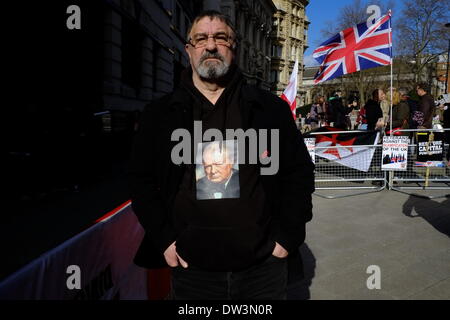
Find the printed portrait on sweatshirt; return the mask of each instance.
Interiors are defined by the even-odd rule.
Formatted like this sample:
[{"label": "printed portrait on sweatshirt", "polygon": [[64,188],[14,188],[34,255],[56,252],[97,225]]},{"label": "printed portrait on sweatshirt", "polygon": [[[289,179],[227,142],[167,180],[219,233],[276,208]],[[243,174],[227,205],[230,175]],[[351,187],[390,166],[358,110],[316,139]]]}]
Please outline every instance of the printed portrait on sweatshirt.
[{"label": "printed portrait on sweatshirt", "polygon": [[223,141],[216,141],[205,143],[199,143],[196,162],[196,192],[197,200],[216,199],[239,198],[240,195],[238,156],[237,141],[233,140],[227,140]]}]

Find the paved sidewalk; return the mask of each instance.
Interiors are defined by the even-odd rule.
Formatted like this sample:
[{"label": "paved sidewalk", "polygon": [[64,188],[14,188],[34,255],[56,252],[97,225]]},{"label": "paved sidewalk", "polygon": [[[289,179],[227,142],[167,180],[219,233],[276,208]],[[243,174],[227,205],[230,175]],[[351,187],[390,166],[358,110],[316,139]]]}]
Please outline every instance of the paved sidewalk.
[{"label": "paved sidewalk", "polygon": [[[336,199],[326,199],[313,195],[314,209],[314,218],[307,226],[307,234],[306,243],[301,249],[304,260],[306,278],[301,287],[290,289],[289,299],[392,299],[450,299],[450,197],[429,200],[407,195],[399,192],[385,191]],[[365,284],[370,275],[366,271],[369,265],[378,265],[381,270],[381,289],[369,290]]]}]

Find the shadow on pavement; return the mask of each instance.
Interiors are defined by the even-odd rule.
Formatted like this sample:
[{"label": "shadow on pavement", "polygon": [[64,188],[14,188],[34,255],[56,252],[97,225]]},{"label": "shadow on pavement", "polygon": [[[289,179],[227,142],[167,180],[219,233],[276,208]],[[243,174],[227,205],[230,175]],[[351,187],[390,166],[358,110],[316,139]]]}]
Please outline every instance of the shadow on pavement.
[{"label": "shadow on pavement", "polygon": [[[411,195],[408,199],[403,205],[403,213],[407,216],[413,218],[421,217],[425,220],[431,225],[438,231],[450,237],[450,213],[448,209],[446,213],[444,210],[435,210],[435,208],[450,208],[450,195],[447,195],[445,200],[436,207],[437,202],[432,200],[419,198],[415,196]],[[413,213],[414,210],[416,214]]]},{"label": "shadow on pavement", "polygon": [[315,277],[316,260],[311,250],[305,242],[300,248],[300,253],[302,258],[303,264],[303,269],[304,277],[301,281],[291,284],[288,288],[287,300],[310,300],[310,293],[309,289],[312,283],[312,279]]}]

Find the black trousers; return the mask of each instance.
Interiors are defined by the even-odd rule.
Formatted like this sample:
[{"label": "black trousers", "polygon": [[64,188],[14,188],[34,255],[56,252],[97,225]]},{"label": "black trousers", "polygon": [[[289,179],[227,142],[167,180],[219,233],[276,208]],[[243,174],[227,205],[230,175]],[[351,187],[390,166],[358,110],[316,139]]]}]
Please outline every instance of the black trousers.
[{"label": "black trousers", "polygon": [[288,277],[287,258],[281,259],[272,255],[261,263],[241,271],[233,272],[217,272],[201,270],[191,265],[185,269],[180,266],[172,268],[171,285],[171,298],[175,300],[286,300],[287,279]]}]

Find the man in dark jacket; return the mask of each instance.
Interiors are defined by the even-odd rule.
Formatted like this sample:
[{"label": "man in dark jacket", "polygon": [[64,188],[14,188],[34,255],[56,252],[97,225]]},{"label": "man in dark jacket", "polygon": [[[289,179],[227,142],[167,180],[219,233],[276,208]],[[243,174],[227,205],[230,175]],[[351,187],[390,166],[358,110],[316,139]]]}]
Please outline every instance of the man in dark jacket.
[{"label": "man in dark jacket", "polygon": [[417,124],[414,120],[413,117],[416,112],[418,109],[418,102],[417,97],[414,97],[417,95],[416,90],[410,90],[412,91],[408,92],[408,96],[407,103],[409,107],[409,128],[412,129],[417,129]]},{"label": "man in dark jacket", "polygon": [[434,98],[430,94],[430,89],[428,85],[424,83],[421,83],[416,86],[417,93],[420,97],[419,105],[418,110],[421,114],[419,118],[418,129],[432,129],[432,122],[434,114],[435,109]]},{"label": "man in dark jacket", "polygon": [[[146,233],[135,259],[136,264],[149,268],[171,266],[172,295],[173,299],[282,299],[286,297],[287,282],[297,280],[295,270],[299,271],[302,267],[298,249],[305,239],[305,225],[312,217],[312,204],[311,195],[314,190],[314,167],[300,133],[297,129],[289,107],[284,101],[268,92],[246,84],[234,61],[237,43],[233,26],[227,17],[215,11],[207,11],[196,17],[188,33],[186,48],[192,66],[183,72],[179,89],[146,106],[136,138],[129,169],[133,208]],[[248,139],[238,139],[239,198],[199,199],[196,190],[199,176],[192,159],[198,159],[194,150],[201,150],[199,143],[220,139],[230,131],[245,131]],[[185,141],[190,148],[180,148],[175,137],[188,136]],[[250,143],[254,134],[261,143]],[[273,172],[266,171],[278,161]],[[251,155],[256,153],[257,161],[251,161]],[[213,131],[215,139],[206,138]],[[255,152],[254,146],[263,146]],[[197,139],[198,130],[203,138]],[[267,141],[268,131],[271,139]],[[180,162],[178,156],[184,159]]]},{"label": "man in dark jacket", "polygon": [[366,112],[367,130],[374,130],[379,128],[384,125],[380,119],[384,118],[382,110],[380,106],[380,102],[384,100],[386,96],[382,89],[375,89],[372,93],[372,98],[367,101],[364,107]]},{"label": "man in dark jacket", "polygon": [[347,118],[347,114],[352,110],[344,106],[342,99],[342,92],[338,89],[330,99],[330,103],[333,114],[334,113],[333,117],[334,121],[334,127],[339,129],[346,130],[348,129]]}]

